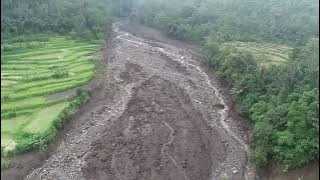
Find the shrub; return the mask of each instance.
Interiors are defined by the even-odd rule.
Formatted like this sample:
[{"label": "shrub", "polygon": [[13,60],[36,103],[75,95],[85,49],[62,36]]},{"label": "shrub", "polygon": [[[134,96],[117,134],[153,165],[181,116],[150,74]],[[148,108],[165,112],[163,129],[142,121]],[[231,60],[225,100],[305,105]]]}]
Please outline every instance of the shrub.
[{"label": "shrub", "polygon": [[259,168],[264,167],[267,163],[268,159],[267,158],[267,151],[266,153],[263,149],[259,148],[258,150],[258,148],[256,149],[255,150],[250,157],[250,160]]},{"label": "shrub", "polygon": [[57,79],[60,78],[65,78],[69,76],[69,73],[67,69],[62,67],[57,67],[59,68],[54,68],[54,72],[52,76],[52,77]]},{"label": "shrub", "polygon": [[16,117],[17,114],[15,109],[10,109],[8,114],[9,118],[13,118]]},{"label": "shrub", "polygon": [[11,167],[10,163],[6,162],[8,161],[2,160],[1,161],[1,169],[7,169]]},{"label": "shrub", "polygon": [[76,92],[76,98],[70,102],[69,106],[64,109],[59,115],[58,117],[54,122],[54,127],[57,129],[61,129],[63,126],[64,122],[68,120],[68,119],[76,110],[80,108],[80,106],[88,101],[90,97],[90,95],[88,91],[84,91],[80,89],[77,89]]}]

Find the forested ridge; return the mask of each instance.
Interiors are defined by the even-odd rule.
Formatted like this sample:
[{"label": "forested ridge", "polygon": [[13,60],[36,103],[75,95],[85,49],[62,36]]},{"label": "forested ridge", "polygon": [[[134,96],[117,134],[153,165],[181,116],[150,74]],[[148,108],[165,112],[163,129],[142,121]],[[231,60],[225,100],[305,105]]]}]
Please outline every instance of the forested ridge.
[{"label": "forested ridge", "polygon": [[[216,70],[217,75],[227,81],[230,86],[231,92],[236,98],[239,111],[250,118],[254,127],[254,151],[250,159],[262,168],[271,162],[279,162],[286,169],[304,165],[310,161],[319,159],[319,18],[318,14],[319,2],[312,0],[186,0],[103,0],[34,0],[30,1],[20,0],[3,0],[1,6],[1,35],[3,39],[28,35],[36,33],[48,33],[69,34],[75,37],[90,39],[101,38],[111,28],[112,16],[128,17],[132,20],[161,30],[171,37],[196,43],[202,45],[202,51],[209,65]],[[293,47],[286,64],[265,66],[261,65],[251,53],[237,48],[232,45],[225,45],[225,43],[234,41],[284,44]]]},{"label": "forested ridge", "polygon": [[[302,0],[282,0],[278,1],[270,0],[265,1],[255,0],[188,0],[184,1],[172,0],[139,0],[135,1],[123,0],[116,1],[114,11],[118,16],[129,16],[131,20],[157,28],[161,30],[171,37],[189,41],[202,45],[203,52],[210,66],[214,68],[217,74],[230,85],[231,92],[236,98],[239,111],[250,118],[254,127],[254,151],[250,159],[259,167],[263,167],[272,162],[279,162],[286,169],[301,166],[313,160],[319,160],[319,31],[318,26],[319,20],[318,11],[319,5],[318,1]],[[268,66],[260,64],[250,52],[244,50],[240,50],[234,46],[224,44],[233,41],[250,42],[268,42],[285,44],[294,48],[289,54],[289,58],[286,63],[280,65],[272,64]]]},{"label": "forested ridge", "polygon": [[135,1],[129,0],[122,0],[120,1],[114,1],[114,11],[117,15],[122,16],[130,15],[131,19],[141,22],[160,29],[173,37],[200,43],[205,41],[205,36],[212,34],[220,41],[232,41],[236,40],[243,41],[261,41],[265,40],[279,42],[293,42],[302,44],[308,40],[311,36],[318,36],[319,32],[318,27],[319,20],[318,15],[319,2],[312,0],[268,0],[264,1],[254,0],[185,0],[187,1],[169,0],[139,0]]},{"label": "forested ridge", "polygon": [[1,3],[1,36],[2,38],[22,36],[25,35],[31,35],[35,33],[50,33],[69,34],[75,36],[89,39],[92,38],[102,38],[106,31],[110,29],[112,20],[111,11],[111,5],[109,0],[67,0],[69,1],[61,0],[34,0],[30,1],[22,0],[3,0]]}]

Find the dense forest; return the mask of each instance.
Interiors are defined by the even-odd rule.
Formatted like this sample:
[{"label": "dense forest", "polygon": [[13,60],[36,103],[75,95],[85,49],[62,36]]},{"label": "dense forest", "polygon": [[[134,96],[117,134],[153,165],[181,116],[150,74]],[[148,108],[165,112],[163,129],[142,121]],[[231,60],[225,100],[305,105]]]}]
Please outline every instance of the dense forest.
[{"label": "dense forest", "polygon": [[311,0],[268,0],[264,1],[256,0],[189,0],[182,1],[176,0],[120,0],[115,3],[115,14],[122,16],[126,16],[129,14],[131,18],[140,22],[160,29],[164,31],[169,35],[176,38],[202,43],[205,41],[204,38],[212,33],[220,41],[230,41],[234,40],[245,41],[260,41],[264,40],[280,42],[290,42],[303,43],[307,41],[310,36],[318,35],[319,32],[318,27],[318,11],[319,5],[317,1]]},{"label": "dense forest", "polygon": [[[161,30],[171,37],[189,41],[202,45],[203,52],[210,64],[221,78],[227,81],[236,99],[240,112],[250,118],[253,124],[255,141],[254,152],[251,157],[258,167],[263,167],[273,161],[280,162],[285,169],[301,166],[313,160],[319,160],[319,31],[318,27],[319,21],[318,11],[319,2],[311,0],[269,0],[265,1],[257,0],[187,0],[183,1],[175,0],[121,0],[113,4],[116,16],[129,16],[131,20],[157,28]],[[288,62],[280,65],[263,66],[257,62],[254,56],[250,53],[236,48],[231,45],[225,47],[224,43],[233,41],[252,42],[268,42],[285,44],[295,48],[290,53]]]},{"label": "dense forest", "polygon": [[3,0],[1,3],[1,37],[3,38],[20,36],[35,33],[54,33],[65,34],[67,33],[75,36],[89,39],[101,37],[107,30],[111,28],[112,17],[111,14],[111,6],[109,0],[67,0],[69,1],[61,0],[34,0],[30,1],[20,0]]},{"label": "dense forest", "polygon": [[[50,33],[69,34],[87,39],[100,37],[111,28],[112,16],[128,17],[132,20],[161,30],[171,37],[200,44],[209,65],[214,68],[218,75],[229,83],[232,92],[236,98],[239,111],[250,118],[253,124],[255,141],[254,150],[251,159],[260,167],[264,167],[272,160],[281,163],[285,169],[301,166],[313,160],[319,160],[319,18],[318,14],[319,2],[314,0],[186,0],[84,0],[34,0],[30,1],[20,0],[3,0],[1,7],[1,38],[20,36],[33,33]],[[256,61],[254,56],[248,52],[240,50],[232,46],[225,46],[224,43],[233,41],[252,42],[267,42],[285,44],[294,48],[287,63],[280,65],[262,66]]]},{"label": "dense forest", "polygon": [[258,166],[262,167],[268,163],[271,158],[281,162],[286,168],[290,168],[303,165],[306,163],[319,157],[319,52],[319,38],[310,40],[305,46],[295,49],[295,52],[286,65],[274,65],[267,68],[259,65],[250,53],[241,51],[231,47],[220,48],[215,43],[210,41],[205,44],[204,49],[209,57],[210,65],[217,69],[217,74],[228,82],[232,87],[232,92],[236,96],[239,107],[242,113],[248,114],[254,125],[255,147],[255,151],[251,158]]}]

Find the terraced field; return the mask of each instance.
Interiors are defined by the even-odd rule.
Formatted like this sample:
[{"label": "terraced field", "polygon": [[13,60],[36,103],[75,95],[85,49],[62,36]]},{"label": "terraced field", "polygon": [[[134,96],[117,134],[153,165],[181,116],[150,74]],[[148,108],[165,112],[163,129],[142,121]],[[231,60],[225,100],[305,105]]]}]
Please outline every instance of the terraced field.
[{"label": "terraced field", "polygon": [[248,52],[252,53],[259,63],[263,65],[280,64],[282,64],[287,62],[289,58],[289,54],[292,49],[292,48],[282,45],[269,43],[265,43],[245,42],[233,42],[231,43],[225,43],[225,45],[232,45],[239,49],[248,51]]},{"label": "terraced field", "polygon": [[[71,99],[64,95],[56,96],[52,99],[47,96],[83,85],[94,76],[95,70],[95,60],[98,58],[95,52],[101,45],[100,43],[82,42],[71,40],[64,37],[54,37],[45,42],[32,42],[40,46],[33,48],[19,48],[8,51],[1,52],[1,145],[2,153],[5,152],[13,151],[18,147],[19,143],[27,143],[32,144],[32,137],[37,136],[45,136],[51,128],[52,131],[53,121],[57,119],[59,114],[67,107]],[[18,44],[10,44],[13,48]]]}]

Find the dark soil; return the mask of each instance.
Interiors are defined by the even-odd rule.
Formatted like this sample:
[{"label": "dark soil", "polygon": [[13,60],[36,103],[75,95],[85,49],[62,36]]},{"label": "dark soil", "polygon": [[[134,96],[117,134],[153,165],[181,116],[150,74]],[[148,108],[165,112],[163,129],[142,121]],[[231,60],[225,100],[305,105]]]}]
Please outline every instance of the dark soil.
[{"label": "dark soil", "polygon": [[219,134],[211,129],[201,115],[193,106],[190,98],[188,94],[174,84],[157,76],[153,76],[136,89],[134,94],[129,102],[125,111],[119,119],[106,129],[102,137],[92,144],[91,152],[86,159],[87,165],[83,169],[85,176],[89,179],[101,180],[126,179],[155,179],[162,180],[173,179],[177,180],[182,179],[209,179],[212,165],[216,168],[219,162],[223,161],[224,153],[224,149],[219,138]]},{"label": "dark soil", "polygon": [[138,81],[140,76],[144,77],[147,75],[143,72],[143,68],[140,65],[128,62],[128,63],[125,64],[125,71],[120,74],[120,78],[124,80],[125,82],[130,83],[137,81]]}]

